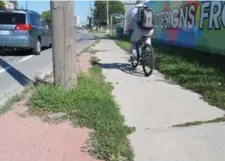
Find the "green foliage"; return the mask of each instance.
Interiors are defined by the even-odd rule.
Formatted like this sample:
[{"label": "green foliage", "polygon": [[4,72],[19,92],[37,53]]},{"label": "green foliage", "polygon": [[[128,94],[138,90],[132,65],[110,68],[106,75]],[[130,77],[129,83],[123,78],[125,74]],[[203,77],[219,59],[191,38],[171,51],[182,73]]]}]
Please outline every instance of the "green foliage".
[{"label": "green foliage", "polygon": [[52,21],[51,15],[51,11],[49,9],[48,11],[44,11],[42,14],[42,19],[43,17],[44,21],[47,21],[45,22],[49,25],[51,25]]},{"label": "green foliage", "polygon": [[[5,2],[4,1],[0,1],[0,9],[5,9]],[[11,1],[11,4],[12,2],[17,10],[18,7],[18,1],[17,0],[15,1]]]},{"label": "green foliage", "polygon": [[17,0],[15,1],[11,1],[14,5],[15,9],[19,8],[18,7],[18,1]]},{"label": "green foliage", "polygon": [[211,120],[203,121],[199,121],[189,122],[182,124],[173,125],[173,127],[182,127],[195,126],[199,125],[204,124],[212,123],[225,122],[225,116],[217,118]]},{"label": "green foliage", "polygon": [[[106,6],[107,2],[106,1],[95,1],[94,6],[94,19],[97,24],[100,24],[106,22]],[[108,2],[109,4],[109,15],[114,14],[120,14],[124,15],[125,11],[124,5],[123,2],[119,1],[110,1]]]},{"label": "green foliage", "polygon": [[0,1],[0,9],[4,9],[5,8],[5,4],[4,1]]},{"label": "green foliage", "polygon": [[[225,58],[224,56],[208,54],[209,53],[201,53],[201,52],[185,48],[170,46],[162,44],[154,43],[153,45],[155,50],[156,56],[156,67],[161,73],[165,74],[167,78],[171,79],[187,89],[190,89],[202,95],[204,100],[208,102],[212,105],[214,105],[222,109],[225,109],[225,86],[223,82],[225,82],[225,67],[224,62]],[[130,45],[129,39],[126,37],[117,38],[119,37],[114,37],[116,44],[126,51],[129,51]]]},{"label": "green foliage", "polygon": [[[64,90],[50,84],[48,85],[43,84],[38,86],[35,89],[29,103],[30,105],[30,112],[34,113],[51,112],[66,112],[71,121],[78,125],[87,127],[94,130],[91,136],[91,147],[89,147],[90,153],[94,155],[98,158],[102,160],[109,161],[133,161],[133,154],[127,135],[133,132],[134,128],[130,128],[124,124],[124,117],[120,114],[120,110],[111,93],[113,88],[110,84],[105,82],[102,73],[101,69],[97,64],[90,70],[89,75],[80,74],[78,78],[78,84],[76,88],[69,90]],[[98,61],[97,57],[93,57],[91,61]]]}]

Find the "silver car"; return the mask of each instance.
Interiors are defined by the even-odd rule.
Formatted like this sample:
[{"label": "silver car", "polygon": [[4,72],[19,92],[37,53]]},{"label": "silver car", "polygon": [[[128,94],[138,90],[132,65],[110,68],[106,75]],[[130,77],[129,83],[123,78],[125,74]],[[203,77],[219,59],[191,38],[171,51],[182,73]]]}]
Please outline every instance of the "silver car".
[{"label": "silver car", "polygon": [[20,49],[31,50],[33,54],[38,55],[42,52],[41,51],[42,47],[47,47],[51,46],[52,42],[52,32],[48,25],[43,21],[41,21],[41,17],[39,13],[33,11],[27,10],[0,10],[0,49]]}]

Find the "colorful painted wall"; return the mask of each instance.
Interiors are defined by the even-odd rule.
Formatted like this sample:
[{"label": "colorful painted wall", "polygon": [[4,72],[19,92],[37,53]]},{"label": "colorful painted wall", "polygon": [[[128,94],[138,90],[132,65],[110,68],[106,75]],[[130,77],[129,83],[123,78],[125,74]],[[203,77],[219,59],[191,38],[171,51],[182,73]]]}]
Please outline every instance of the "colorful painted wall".
[{"label": "colorful painted wall", "polygon": [[203,51],[214,53],[219,53],[225,55],[225,1],[149,1],[148,5],[154,12],[155,28],[154,37],[153,35],[154,40],[159,40],[164,42],[168,44],[175,45],[197,49]]}]

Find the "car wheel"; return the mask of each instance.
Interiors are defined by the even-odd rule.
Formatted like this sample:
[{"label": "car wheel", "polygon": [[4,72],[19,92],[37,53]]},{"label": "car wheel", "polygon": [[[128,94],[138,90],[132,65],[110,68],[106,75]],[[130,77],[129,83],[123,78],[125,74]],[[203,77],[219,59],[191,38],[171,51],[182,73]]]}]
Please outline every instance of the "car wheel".
[{"label": "car wheel", "polygon": [[41,51],[41,43],[40,39],[37,39],[35,48],[33,50],[33,54],[36,55],[40,55]]}]

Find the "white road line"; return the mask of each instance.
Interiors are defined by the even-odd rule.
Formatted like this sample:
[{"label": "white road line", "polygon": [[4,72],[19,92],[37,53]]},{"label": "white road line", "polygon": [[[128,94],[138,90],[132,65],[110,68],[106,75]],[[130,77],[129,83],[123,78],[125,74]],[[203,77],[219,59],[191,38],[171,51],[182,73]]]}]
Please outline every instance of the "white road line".
[{"label": "white road line", "polygon": [[[29,55],[31,56],[27,56],[21,59],[16,63],[13,65],[16,65],[29,59],[33,57],[33,55]],[[7,66],[7,67],[0,70],[0,74],[6,71],[11,68],[11,66]]]},{"label": "white road line", "polygon": [[17,64],[27,60],[33,57],[33,55],[29,55],[31,56],[27,56],[19,60]]}]

